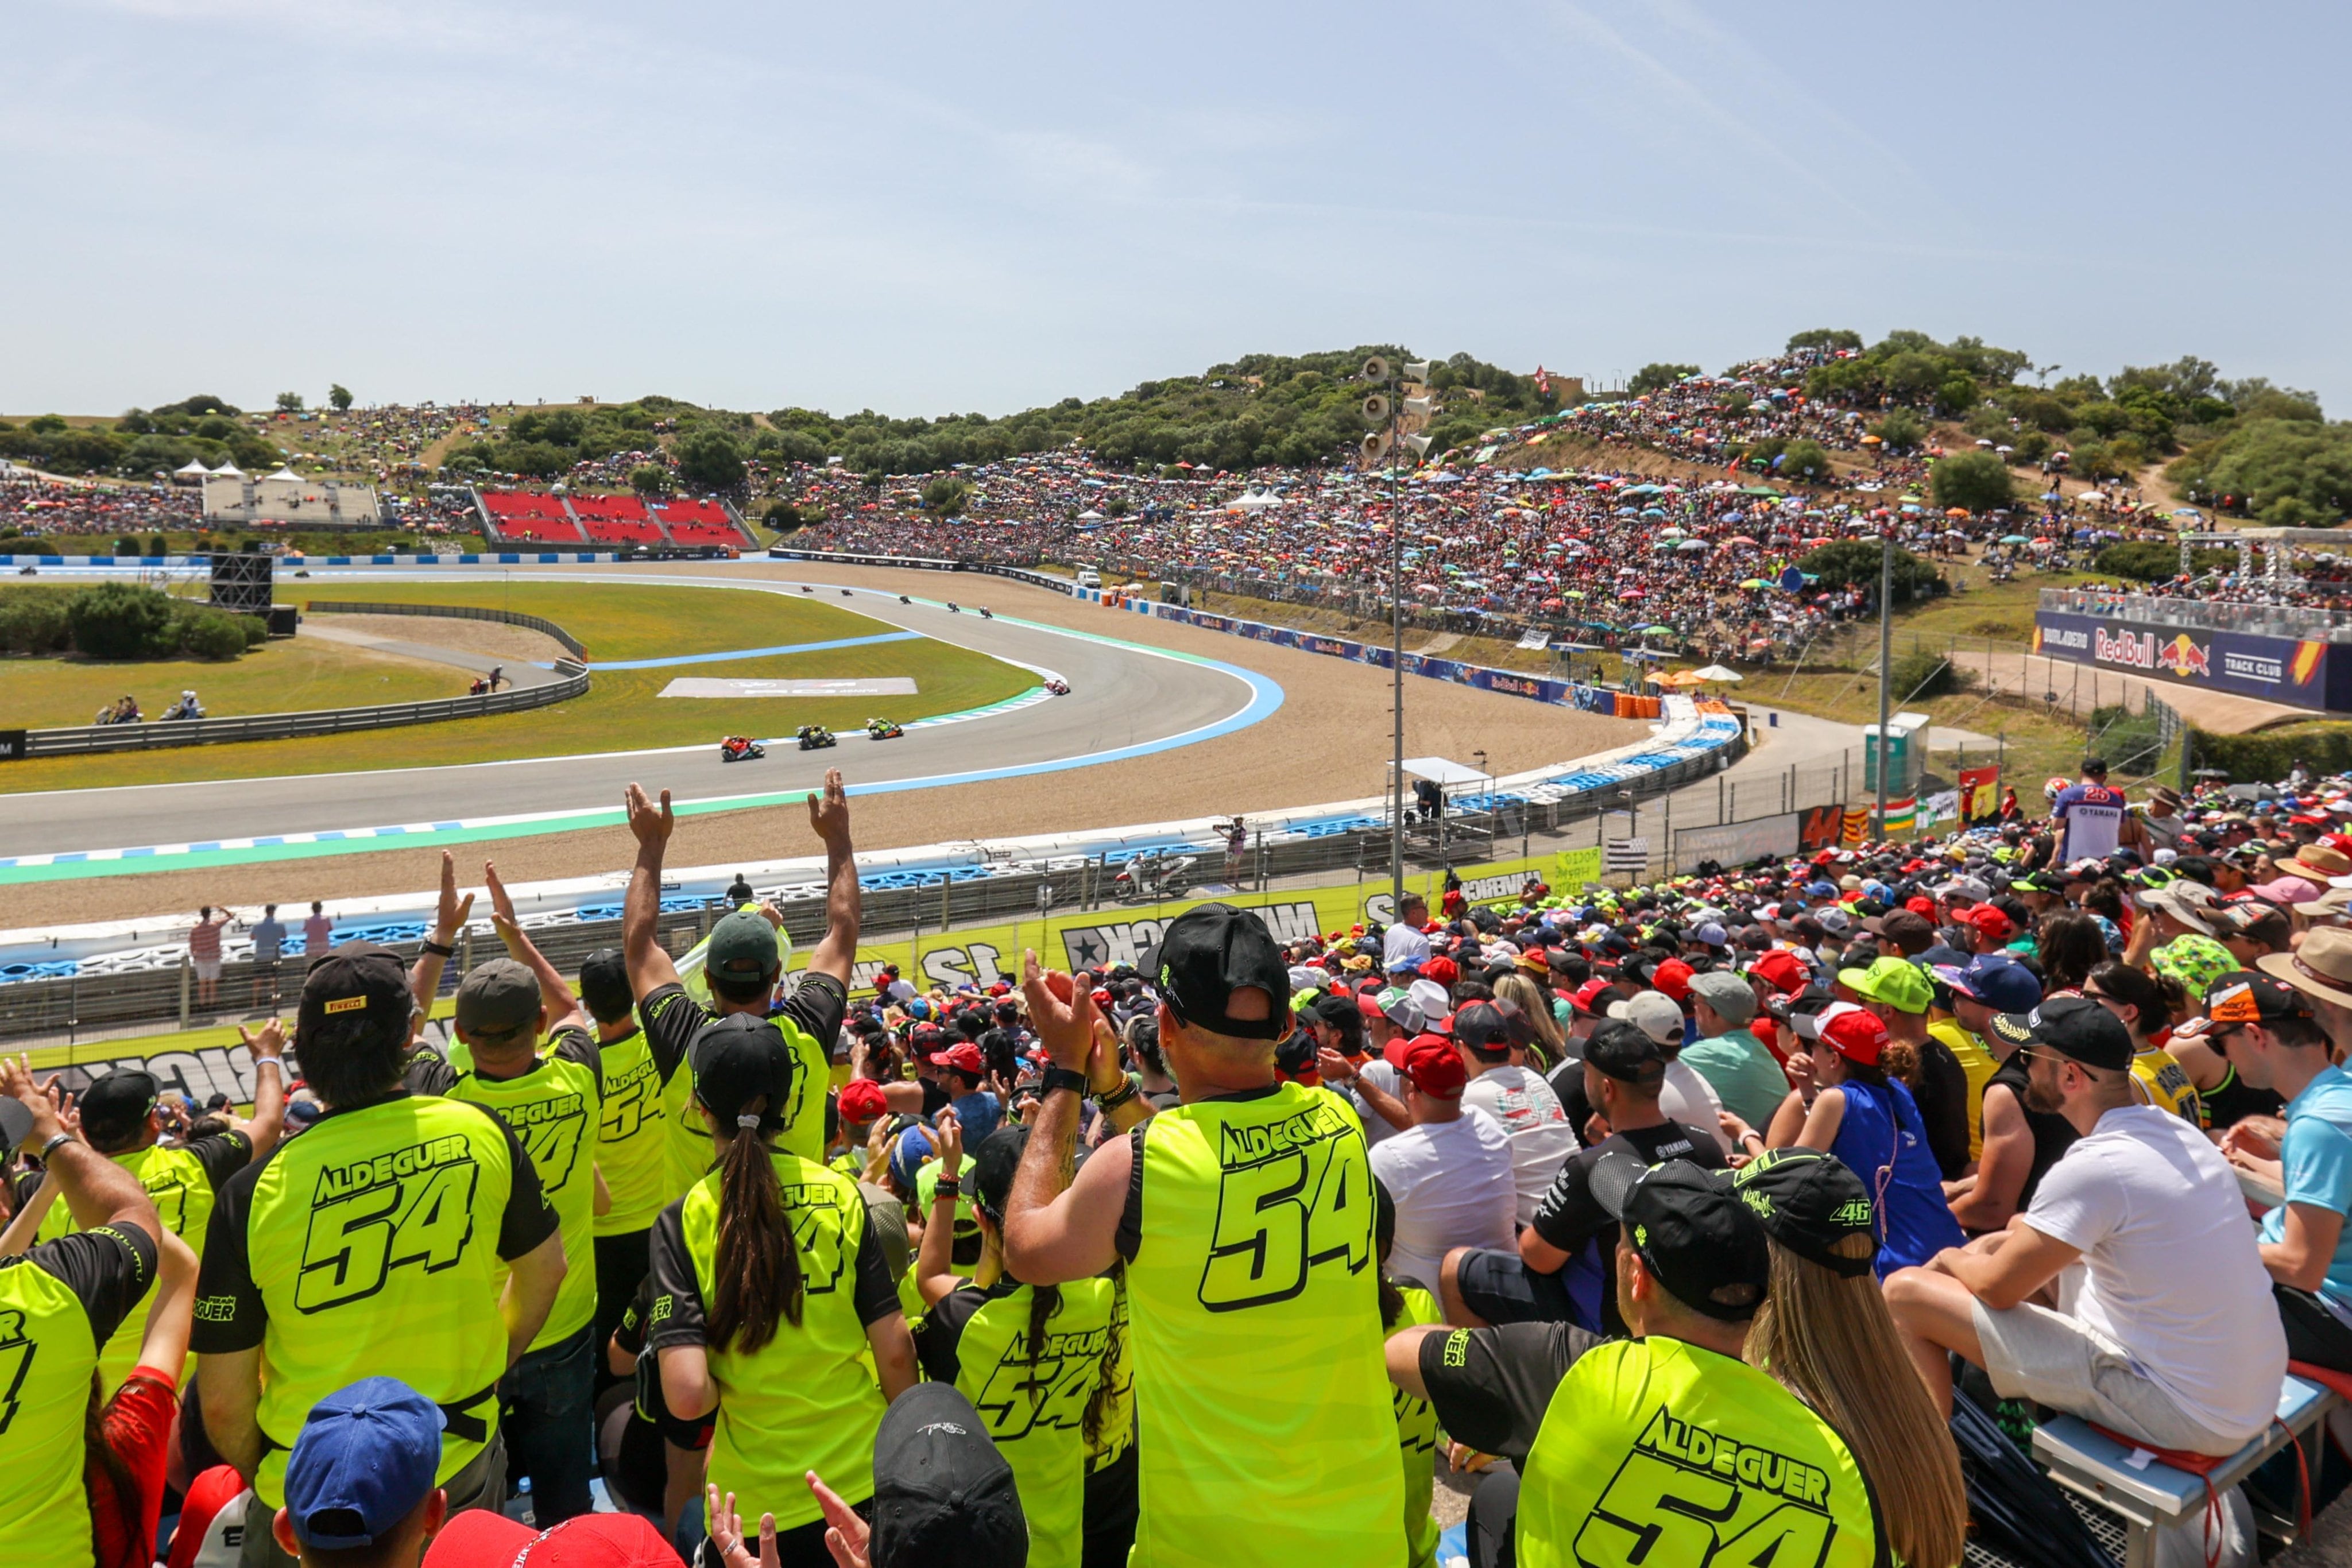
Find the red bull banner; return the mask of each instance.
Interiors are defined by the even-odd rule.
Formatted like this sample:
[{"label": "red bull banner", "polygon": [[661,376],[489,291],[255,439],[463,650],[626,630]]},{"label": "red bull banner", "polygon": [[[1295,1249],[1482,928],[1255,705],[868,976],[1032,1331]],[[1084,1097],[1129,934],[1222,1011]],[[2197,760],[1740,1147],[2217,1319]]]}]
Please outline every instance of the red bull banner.
[{"label": "red bull banner", "polygon": [[2032,651],[2049,658],[2137,674],[2159,682],[2203,687],[2315,711],[2352,712],[2352,644],[2158,625],[2129,620],[2047,612],[2037,613]]}]

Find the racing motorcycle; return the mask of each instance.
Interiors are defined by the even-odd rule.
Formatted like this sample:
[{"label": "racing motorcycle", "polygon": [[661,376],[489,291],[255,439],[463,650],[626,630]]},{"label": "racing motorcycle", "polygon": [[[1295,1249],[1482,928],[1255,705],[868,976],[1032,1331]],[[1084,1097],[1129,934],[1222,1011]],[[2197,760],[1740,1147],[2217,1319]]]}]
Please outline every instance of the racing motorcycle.
[{"label": "racing motorcycle", "polygon": [[837,744],[837,738],[830,729],[821,725],[803,725],[797,729],[796,737],[799,748],[803,751],[833,747]]},{"label": "racing motorcycle", "polygon": [[866,722],[866,731],[871,740],[885,740],[901,737],[905,732],[903,726],[885,718],[874,717]]},{"label": "racing motorcycle", "polygon": [[758,759],[765,756],[765,748],[761,743],[751,737],[741,736],[730,736],[722,738],[719,750],[722,762],[730,763],[743,760]]},{"label": "racing motorcycle", "polygon": [[1058,677],[1049,677],[1045,683],[1045,687],[1050,695],[1058,696],[1070,695],[1071,688],[1067,682]]}]

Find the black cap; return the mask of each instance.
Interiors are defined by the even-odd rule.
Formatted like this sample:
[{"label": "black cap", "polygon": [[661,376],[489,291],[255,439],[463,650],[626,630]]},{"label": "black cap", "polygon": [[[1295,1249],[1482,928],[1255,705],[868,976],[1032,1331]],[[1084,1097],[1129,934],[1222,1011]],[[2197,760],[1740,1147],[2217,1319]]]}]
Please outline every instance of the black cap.
[{"label": "black cap", "polygon": [[2208,1018],[2218,1024],[2273,1023],[2295,1019],[2315,1019],[2315,1012],[2303,993],[2267,974],[2254,971],[2238,971],[2221,976],[2208,986],[2203,998]]},{"label": "black cap", "polygon": [[406,968],[397,954],[376,943],[351,942],[336,947],[312,963],[305,974],[293,1044],[298,1053],[323,1024],[358,1014],[363,1022],[388,1030],[395,1026],[404,1034],[415,1009]]},{"label": "black cap", "polygon": [[1683,1159],[1652,1167],[1631,1153],[1611,1152],[1592,1167],[1590,1190],[1603,1210],[1622,1222],[1625,1240],[1668,1292],[1689,1308],[1719,1321],[1742,1322],[1751,1319],[1769,1283],[1767,1235],[1757,1218],[1726,1185],[1718,1186],[1705,1170]]},{"label": "black cap", "polygon": [[159,1102],[161,1083],[154,1074],[140,1068],[116,1068],[93,1080],[81,1093],[77,1103],[85,1134],[96,1144],[112,1144],[133,1135]]},{"label": "black cap", "polygon": [[736,1013],[705,1024],[694,1035],[688,1051],[695,1096],[723,1124],[740,1124],[751,1101],[765,1095],[768,1108],[758,1115],[756,1130],[764,1134],[782,1130],[801,1064],[776,1024],[750,1013]]},{"label": "black cap", "polygon": [[[1246,1040],[1280,1040],[1290,1031],[1288,965],[1264,924],[1253,914],[1217,902],[1193,907],[1168,924],[1152,961],[1153,977],[1164,1001],[1180,1019],[1210,1032]],[[1254,1019],[1235,1019],[1226,1009],[1233,992],[1245,988],[1263,989],[1271,1003],[1267,1018]]]},{"label": "black cap", "polygon": [[[1757,1218],[1771,1239],[1799,1256],[1848,1279],[1870,1273],[1877,1249],[1872,1198],[1859,1176],[1833,1155],[1794,1146],[1763,1151],[1737,1171],[1716,1173]],[[1835,1245],[1856,1234],[1871,1239],[1869,1249],[1850,1257],[1833,1250]]]},{"label": "black cap", "polygon": [[0,1159],[5,1159],[30,1135],[34,1125],[34,1116],[31,1109],[12,1096],[0,1095]]},{"label": "black cap", "polygon": [[2135,1050],[2127,1028],[2101,1004],[2078,996],[2051,998],[2028,1013],[1996,1014],[1990,1025],[1997,1035],[2010,1044],[2039,1046],[2096,1070],[2128,1071]]},{"label": "black cap", "polygon": [[1584,1043],[1584,1061],[1604,1075],[1629,1083],[1655,1085],[1663,1082],[1667,1061],[1663,1049],[1642,1027],[1623,1020],[1612,1020],[1600,1026]]},{"label": "black cap", "polygon": [[607,947],[591,952],[582,962],[579,971],[581,998],[593,1017],[601,1022],[613,1022],[626,1015],[635,1003],[624,955],[619,949]]},{"label": "black cap", "polygon": [[1499,1009],[1491,1003],[1480,1001],[1460,1008],[1453,1016],[1453,1036],[1456,1042],[1474,1051],[1507,1050],[1510,1042],[1510,1030],[1507,1019]]},{"label": "black cap", "polygon": [[970,1156],[969,1185],[975,1206],[1001,1227],[1011,1186],[1032,1129],[1024,1124],[1012,1124],[999,1127],[988,1136]]},{"label": "black cap", "polygon": [[921,1381],[899,1394],[882,1418],[874,1445],[871,1559],[876,1564],[955,1563],[960,1568],[1026,1568],[1029,1537],[1013,1472],[968,1397],[950,1384]]}]

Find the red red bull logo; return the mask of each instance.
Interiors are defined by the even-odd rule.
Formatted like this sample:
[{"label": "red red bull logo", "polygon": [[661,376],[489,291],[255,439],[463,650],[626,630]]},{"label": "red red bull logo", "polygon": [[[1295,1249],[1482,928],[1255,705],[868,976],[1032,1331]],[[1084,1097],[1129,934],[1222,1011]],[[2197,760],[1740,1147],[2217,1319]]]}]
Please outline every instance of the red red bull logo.
[{"label": "red red bull logo", "polygon": [[2156,664],[2181,679],[2208,677],[2210,673],[2210,658],[2205,648],[2197,644],[2184,632],[2158,651]]}]

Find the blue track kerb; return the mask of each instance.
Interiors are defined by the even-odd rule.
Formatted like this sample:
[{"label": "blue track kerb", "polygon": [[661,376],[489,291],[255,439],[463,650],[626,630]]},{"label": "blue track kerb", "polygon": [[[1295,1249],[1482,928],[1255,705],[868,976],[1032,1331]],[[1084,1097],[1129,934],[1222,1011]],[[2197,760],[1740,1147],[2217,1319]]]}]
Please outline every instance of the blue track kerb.
[{"label": "blue track kerb", "polygon": [[[1217,722],[1174,736],[1106,751],[1088,753],[1082,757],[847,788],[849,795],[877,794],[1037,775],[1149,756],[1211,740],[1262,722],[1279,709],[1284,700],[1284,691],[1275,681],[1257,673],[1215,660],[1186,654],[1175,656],[1232,675],[1250,686],[1252,700],[1244,709]],[[1165,649],[1149,651],[1167,657]],[[1117,639],[1098,638],[1105,643],[1118,643]]]}]

